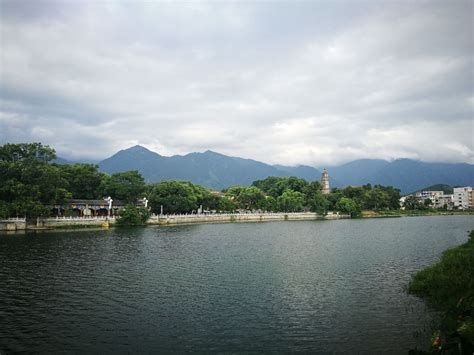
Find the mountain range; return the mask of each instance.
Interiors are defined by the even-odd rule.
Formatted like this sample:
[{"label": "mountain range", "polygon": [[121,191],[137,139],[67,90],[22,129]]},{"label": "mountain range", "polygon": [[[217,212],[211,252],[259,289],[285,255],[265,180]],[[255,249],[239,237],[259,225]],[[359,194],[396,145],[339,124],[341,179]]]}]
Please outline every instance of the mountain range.
[{"label": "mountain range", "polygon": [[335,167],[327,168],[333,178],[342,186],[350,185],[377,184],[388,186],[394,186],[400,189],[402,193],[408,193],[418,191],[427,186],[438,184],[444,184],[452,186],[474,186],[474,165],[465,163],[439,163],[425,162],[408,159],[399,159],[392,161],[363,159],[354,161]]},{"label": "mountain range", "polygon": [[[254,160],[228,156],[208,150],[202,153],[195,152],[185,155],[163,156],[138,145],[120,151],[108,158],[99,162],[99,169],[110,174],[130,170],[138,170],[144,177],[147,182],[176,179],[190,181],[217,190],[236,185],[249,186],[253,181],[263,179],[269,176],[278,176],[282,177],[295,176],[303,178],[309,181],[320,180],[321,169],[303,165],[297,166],[272,165]],[[337,166],[328,167],[331,187],[338,187],[363,185],[368,183],[394,186],[400,189],[402,193],[414,192],[430,185],[443,184],[454,186],[474,186],[474,165],[465,163],[431,163],[408,159],[399,159],[391,161],[375,159],[361,159]],[[67,163],[64,159],[59,158],[58,163]]]},{"label": "mountain range", "polygon": [[118,152],[109,158],[102,161],[98,164],[101,171],[112,173],[130,170],[139,170],[147,182],[156,182],[161,180],[176,179],[188,181],[218,190],[235,185],[248,186],[255,180],[264,179],[269,176],[298,176],[310,181],[319,180],[321,174],[317,169],[307,166],[290,167],[282,166],[275,166],[249,159],[228,156],[208,150],[202,153],[191,153],[183,156],[179,155],[168,157],[160,155],[141,146],[135,146]]}]

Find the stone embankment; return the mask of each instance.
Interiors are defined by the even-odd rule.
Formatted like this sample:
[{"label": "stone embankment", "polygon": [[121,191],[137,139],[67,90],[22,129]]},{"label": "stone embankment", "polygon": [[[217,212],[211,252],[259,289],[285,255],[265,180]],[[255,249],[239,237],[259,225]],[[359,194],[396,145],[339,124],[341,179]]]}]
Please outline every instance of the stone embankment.
[{"label": "stone embankment", "polygon": [[337,213],[330,213],[325,216],[309,212],[302,212],[300,213],[249,213],[227,214],[199,214],[177,215],[161,215],[153,216],[149,219],[148,224],[167,225],[192,224],[205,223],[219,223],[242,222],[253,222],[276,221],[283,221],[312,220],[335,219],[350,218],[350,216]]},{"label": "stone embankment", "polygon": [[87,227],[95,227],[108,226],[115,223],[115,217],[56,217],[52,218],[39,218],[35,220],[27,220],[24,218],[11,218],[4,220],[0,220],[0,231],[16,231],[32,229],[43,229],[64,228]]},{"label": "stone embankment", "polygon": [[[279,221],[316,220],[327,220],[349,218],[351,216],[330,212],[325,216],[309,212],[303,212],[299,213],[245,213],[199,214],[161,215],[154,215],[146,222],[151,225],[173,225],[190,224],[213,223],[250,222]],[[45,218],[27,222],[24,218],[19,218],[4,220],[0,220],[0,231],[14,231],[30,229],[43,229],[64,228],[87,227],[107,227],[116,223],[115,217],[56,217],[52,218]]]}]

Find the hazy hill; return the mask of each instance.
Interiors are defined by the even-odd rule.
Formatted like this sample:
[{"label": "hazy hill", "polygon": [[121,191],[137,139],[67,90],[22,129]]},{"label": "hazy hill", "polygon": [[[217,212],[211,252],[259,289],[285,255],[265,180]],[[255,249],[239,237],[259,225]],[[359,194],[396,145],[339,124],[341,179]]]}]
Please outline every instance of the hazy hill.
[{"label": "hazy hill", "polygon": [[382,160],[358,160],[336,167],[328,168],[329,172],[338,182],[341,186],[352,185],[362,185],[368,183],[394,186],[400,189],[402,193],[407,193],[420,190],[427,186],[439,184],[444,184],[454,186],[459,186],[474,185],[474,165],[463,163],[432,163],[424,162],[408,159],[400,159],[390,162]]},{"label": "hazy hill", "polygon": [[374,175],[390,163],[388,161],[375,159],[360,159],[338,166],[328,168],[329,175],[337,181],[337,186],[341,187],[349,185],[357,186],[367,184],[370,177]]},{"label": "hazy hill", "polygon": [[99,163],[100,169],[105,172],[112,173],[130,170],[137,170],[141,172],[147,182],[156,182],[167,179],[178,179],[190,181],[210,188],[219,190],[232,185],[250,185],[253,181],[265,178],[269,176],[299,176],[311,181],[320,179],[320,173],[317,169],[309,167],[278,167],[253,160],[231,157],[211,151],[207,151],[203,153],[191,153],[183,156],[177,155],[169,157],[164,157],[141,146],[135,146],[119,152]]},{"label": "hazy hill", "polygon": [[[112,173],[130,170],[139,170],[147,182],[177,179],[185,180],[218,190],[234,185],[250,185],[253,181],[263,179],[269,176],[295,176],[303,178],[309,181],[319,180],[321,175],[320,170],[309,166],[302,165],[294,167],[279,165],[271,165],[254,160],[228,156],[211,151],[166,157],[138,145],[127,149],[121,150],[112,156],[98,163],[101,171]],[[377,184],[394,186],[400,189],[403,194],[429,189],[437,189],[445,191],[450,191],[451,186],[474,186],[474,165],[463,163],[430,163],[407,159],[398,159],[391,162],[377,159],[360,159],[338,166],[328,167],[331,187],[344,187],[350,185],[357,186],[369,183],[373,185]],[[55,162],[65,164],[72,162],[59,158]]]}]

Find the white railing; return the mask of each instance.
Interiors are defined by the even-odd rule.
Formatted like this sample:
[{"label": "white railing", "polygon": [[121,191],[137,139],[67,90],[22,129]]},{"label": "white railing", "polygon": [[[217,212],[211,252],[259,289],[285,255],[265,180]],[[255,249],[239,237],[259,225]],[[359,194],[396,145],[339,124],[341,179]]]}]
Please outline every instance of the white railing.
[{"label": "white railing", "polygon": [[179,218],[183,217],[190,218],[200,218],[216,216],[228,217],[235,216],[247,216],[251,215],[256,216],[273,216],[296,215],[314,215],[317,213],[311,212],[249,212],[247,213],[217,213],[185,214],[174,214],[152,215],[151,217],[152,219],[167,218]]},{"label": "white railing", "polygon": [[9,223],[22,222],[26,222],[26,218],[13,217],[13,218],[4,219],[0,220],[0,222]]},{"label": "white railing", "polygon": [[43,220],[50,221],[87,221],[106,220],[114,220],[116,216],[78,216],[72,217],[62,216],[60,217],[59,216],[55,217],[46,218]]}]

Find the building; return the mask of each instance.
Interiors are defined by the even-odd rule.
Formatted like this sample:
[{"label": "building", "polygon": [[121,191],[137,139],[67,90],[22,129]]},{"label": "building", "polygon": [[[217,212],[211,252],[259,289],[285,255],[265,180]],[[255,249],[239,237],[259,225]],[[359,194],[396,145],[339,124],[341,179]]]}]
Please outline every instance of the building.
[{"label": "building", "polygon": [[473,202],[473,191],[472,187],[468,186],[464,187],[453,188],[453,200],[454,208],[459,209],[470,209],[474,208]]},{"label": "building", "polygon": [[400,198],[400,203],[403,208],[406,198],[409,196],[415,196],[419,203],[426,205],[426,200],[429,200],[430,202],[428,206],[432,208],[445,208],[449,210],[453,209],[454,205],[454,194],[446,194],[442,191],[420,191],[413,194],[407,195]]},{"label": "building", "polygon": [[438,196],[434,199],[433,203],[433,207],[436,208],[445,208],[449,210],[452,210],[454,206],[454,195],[450,194],[445,194]]},{"label": "building", "polygon": [[329,176],[329,175],[326,169],[324,169],[321,175],[321,179],[322,191],[323,194],[328,194],[330,193]]},{"label": "building", "polygon": [[[72,199],[63,205],[59,205],[51,206],[52,208],[53,215],[58,216],[87,217],[110,216],[117,215],[120,210],[125,207],[126,203],[122,201],[114,200],[109,197],[104,199],[98,200]],[[148,207],[148,200],[144,198],[134,202],[135,206],[140,207]]]}]

